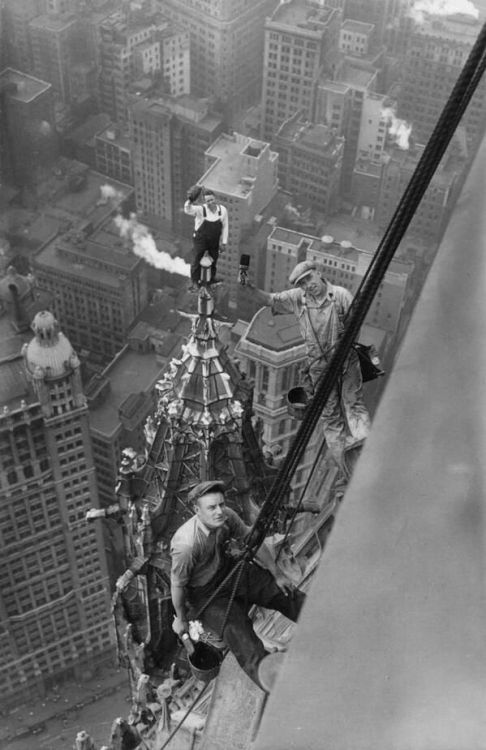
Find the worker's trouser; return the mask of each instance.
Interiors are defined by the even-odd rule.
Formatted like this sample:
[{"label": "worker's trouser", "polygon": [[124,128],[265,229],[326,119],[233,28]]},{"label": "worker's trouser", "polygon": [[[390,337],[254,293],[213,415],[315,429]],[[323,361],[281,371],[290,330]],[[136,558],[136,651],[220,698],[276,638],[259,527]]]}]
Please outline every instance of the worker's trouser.
[{"label": "worker's trouser", "polygon": [[[321,413],[321,423],[326,443],[345,480],[349,480],[363,442],[367,438],[370,428],[370,417],[363,400],[361,371],[356,353],[352,352],[348,359],[342,376],[338,385],[333,388]],[[309,372],[314,388],[322,372],[322,365],[316,363],[311,366]]]},{"label": "worker's trouser", "polygon": [[[199,617],[203,625],[212,630],[222,637],[242,668],[259,687],[258,667],[261,660],[267,653],[262,642],[254,632],[251,620],[248,615],[249,608],[254,604],[280,612],[291,620],[295,622],[305,599],[305,593],[295,590],[287,595],[280,590],[270,572],[252,563],[245,563],[229,613],[228,606],[230,598],[236,580],[237,572],[229,579]],[[193,610],[192,617],[203,606],[217,587],[217,582],[222,579],[222,575],[205,586],[190,591],[190,603]]]},{"label": "worker's trouser", "polygon": [[216,221],[212,222],[205,220],[194,234],[193,239],[193,257],[191,265],[191,279],[194,284],[198,284],[201,279],[201,273],[200,262],[205,252],[207,252],[213,260],[210,273],[210,280],[213,281],[216,275],[216,268],[219,252],[219,246],[222,229],[221,221]]}]

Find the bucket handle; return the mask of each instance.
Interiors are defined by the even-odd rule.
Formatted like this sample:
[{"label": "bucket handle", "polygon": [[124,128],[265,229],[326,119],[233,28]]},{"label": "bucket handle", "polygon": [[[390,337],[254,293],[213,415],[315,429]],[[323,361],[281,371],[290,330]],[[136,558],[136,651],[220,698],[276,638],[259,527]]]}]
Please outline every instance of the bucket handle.
[{"label": "bucket handle", "polygon": [[188,632],[183,632],[181,635],[181,639],[184,647],[188,655],[188,656],[192,656],[195,652],[195,648],[192,640]]}]

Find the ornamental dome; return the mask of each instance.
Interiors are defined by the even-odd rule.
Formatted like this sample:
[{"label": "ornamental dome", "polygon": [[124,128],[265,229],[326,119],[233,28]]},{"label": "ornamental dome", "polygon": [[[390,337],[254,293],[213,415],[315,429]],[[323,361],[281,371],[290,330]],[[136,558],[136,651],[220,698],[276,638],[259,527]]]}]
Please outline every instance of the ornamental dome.
[{"label": "ornamental dome", "polygon": [[49,378],[64,375],[77,361],[75,353],[69,341],[59,329],[58,322],[50,311],[43,311],[36,314],[31,326],[35,336],[29,344],[25,347],[24,354],[28,368],[32,374],[37,368],[41,368]]}]

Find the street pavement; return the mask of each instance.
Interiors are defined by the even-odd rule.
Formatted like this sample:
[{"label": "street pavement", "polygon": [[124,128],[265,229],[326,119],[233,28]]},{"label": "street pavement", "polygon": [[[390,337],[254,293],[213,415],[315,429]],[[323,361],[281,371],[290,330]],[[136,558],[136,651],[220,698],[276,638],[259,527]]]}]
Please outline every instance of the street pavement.
[{"label": "street pavement", "polygon": [[127,717],[130,710],[129,689],[126,670],[104,667],[90,680],[84,683],[71,681],[58,686],[37,702],[15,708],[8,713],[0,716],[0,750],[72,750],[77,733],[84,729],[90,734],[95,743],[97,750],[108,743],[112,722],[119,716]]}]

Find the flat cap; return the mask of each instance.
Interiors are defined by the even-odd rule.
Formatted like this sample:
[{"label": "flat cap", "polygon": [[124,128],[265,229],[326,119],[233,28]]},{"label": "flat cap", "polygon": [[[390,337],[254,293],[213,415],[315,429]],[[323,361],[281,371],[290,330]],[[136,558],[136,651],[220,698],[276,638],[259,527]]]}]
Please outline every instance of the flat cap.
[{"label": "flat cap", "polygon": [[295,285],[299,283],[305,276],[309,274],[318,267],[315,261],[306,260],[297,264],[289,276],[289,280],[291,284]]},{"label": "flat cap", "polygon": [[224,493],[225,487],[224,481],[216,480],[209,480],[198,483],[188,494],[188,499],[190,503],[194,503],[203,496],[212,492],[220,492]]}]

